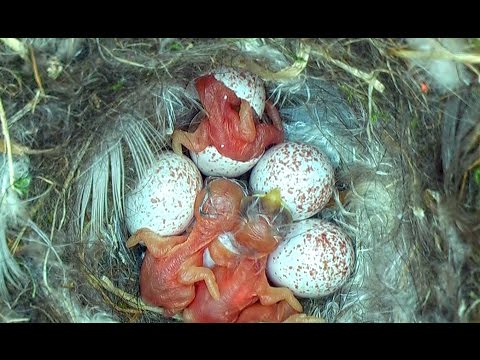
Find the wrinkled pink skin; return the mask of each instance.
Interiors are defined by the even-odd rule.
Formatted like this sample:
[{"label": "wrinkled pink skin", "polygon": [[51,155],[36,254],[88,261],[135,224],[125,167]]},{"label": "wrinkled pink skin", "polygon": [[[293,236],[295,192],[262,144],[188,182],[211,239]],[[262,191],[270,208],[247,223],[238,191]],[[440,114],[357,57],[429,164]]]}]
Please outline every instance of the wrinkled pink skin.
[{"label": "wrinkled pink skin", "polygon": [[191,303],[195,296],[195,283],[200,282],[205,283],[212,297],[218,298],[219,294],[213,273],[210,269],[203,267],[203,253],[206,247],[222,232],[231,230],[236,226],[238,219],[238,211],[243,194],[242,188],[234,182],[224,179],[215,179],[197,195],[195,203],[195,222],[187,235],[164,237],[160,236],[148,229],[140,229],[127,241],[127,246],[131,247],[143,241],[147,248],[140,275],[140,291],[142,299],[147,303],[164,308],[166,316],[171,316],[179,312]]},{"label": "wrinkled pink skin", "polygon": [[217,239],[210,244],[209,249],[210,255],[215,264],[213,271],[219,290],[220,297],[216,299],[212,297],[204,283],[197,284],[195,300],[183,311],[184,322],[273,322],[292,321],[311,322],[312,318],[301,314],[302,306],[289,289],[271,287],[268,282],[265,271],[268,254],[278,246],[278,242],[269,223],[262,217],[246,220],[241,220],[235,233],[236,249],[240,249],[238,254],[231,252]]},{"label": "wrinkled pink skin", "polygon": [[177,154],[182,154],[182,145],[196,153],[203,151],[208,146],[213,145],[221,155],[237,161],[248,161],[261,155],[268,146],[280,143],[284,141],[283,125],[278,111],[270,101],[266,101],[265,108],[268,116],[274,124],[261,123],[249,103],[237,97],[235,93],[212,75],[207,75],[196,79],[196,88],[207,115],[201,121],[195,132],[191,133],[176,129],[172,136],[172,148]]}]

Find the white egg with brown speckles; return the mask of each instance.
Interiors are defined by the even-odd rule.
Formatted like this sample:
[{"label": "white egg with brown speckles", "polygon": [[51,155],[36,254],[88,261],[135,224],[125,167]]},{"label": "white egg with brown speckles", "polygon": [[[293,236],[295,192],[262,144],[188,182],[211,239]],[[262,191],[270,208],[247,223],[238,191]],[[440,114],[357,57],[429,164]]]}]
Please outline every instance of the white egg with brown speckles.
[{"label": "white egg with brown speckles", "polygon": [[161,236],[177,235],[184,232],[194,217],[194,204],[197,193],[201,190],[202,184],[201,174],[195,165],[188,157],[176,154],[170,151],[166,151],[160,155],[154,166],[147,170],[134,189],[128,193],[125,200],[126,214],[125,219],[127,228],[131,234],[142,228],[149,228]]},{"label": "white egg with brown speckles", "polygon": [[316,147],[312,145],[292,142],[286,142],[275,146],[266,151],[264,155],[253,169],[249,181],[250,187],[255,194],[264,194],[276,188],[280,190],[281,197],[291,212],[294,221],[306,219],[318,213],[328,202],[333,192],[334,180],[334,171],[326,155]]},{"label": "white egg with brown speckles", "polygon": [[353,243],[341,228],[334,224],[320,219],[307,219],[292,224],[285,236],[285,240],[269,256],[266,271],[271,282],[277,286],[288,287],[297,297],[308,298],[317,298],[331,294],[340,288],[347,280],[354,268],[355,256]]},{"label": "white egg with brown speckles", "polygon": [[214,146],[210,145],[199,153],[190,152],[190,156],[201,172],[203,174],[207,176],[222,176],[230,178],[241,176],[255,166],[255,165],[260,159],[263,154],[257,157],[244,162],[231,159],[220,154]]}]

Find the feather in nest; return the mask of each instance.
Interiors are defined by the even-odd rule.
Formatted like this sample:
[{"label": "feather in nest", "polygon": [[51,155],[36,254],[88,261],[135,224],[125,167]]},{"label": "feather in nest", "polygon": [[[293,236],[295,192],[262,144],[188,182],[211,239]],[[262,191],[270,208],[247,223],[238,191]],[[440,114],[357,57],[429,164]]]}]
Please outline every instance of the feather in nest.
[{"label": "feather in nest", "polygon": [[[28,190],[26,187],[28,183],[25,179],[29,179],[29,158],[24,156],[16,158],[13,163],[14,185],[10,186],[9,173],[10,171],[4,156],[0,154],[0,233],[0,295],[7,299],[10,292],[8,288],[12,287],[19,290],[26,279],[26,274],[21,268],[18,261],[12,253],[8,243],[13,244],[11,248],[17,248],[21,241],[27,243],[33,241],[38,242],[47,252],[55,255],[60,262],[60,259],[52,245],[50,238],[39,228],[35,222],[30,219],[27,209],[27,203],[33,199],[22,200]],[[33,240],[29,237],[28,232],[18,231],[23,228],[27,229],[37,236]],[[7,235],[12,235],[12,241],[8,241],[10,237]]]},{"label": "feather in nest", "polygon": [[[154,162],[159,152],[166,147],[169,141],[168,135],[172,133],[175,125],[181,123],[184,116],[190,113],[196,103],[195,99],[177,84],[168,86],[161,83],[144,90],[145,96],[144,113],[129,110],[127,105],[123,104],[124,113],[116,116],[113,123],[109,122],[99,133],[103,141],[89,145],[90,154],[88,162],[79,176],[76,212],[78,229],[84,229],[87,224],[89,228],[87,238],[92,239],[99,234],[108,222],[113,221],[123,224],[124,205],[123,200],[128,186],[138,178],[142,177],[145,172]],[[122,226],[118,226],[119,231],[124,231]],[[135,109],[143,107],[136,104]],[[126,168],[127,162],[132,167]]]},{"label": "feather in nest", "polygon": [[442,154],[443,188],[435,190],[428,189],[425,193],[425,202],[434,215],[433,222],[434,235],[443,251],[441,261],[437,268],[439,279],[435,287],[437,303],[452,314],[451,321],[468,321],[473,304],[480,299],[480,289],[478,285],[478,267],[480,263],[480,255],[478,251],[478,240],[480,236],[480,205],[475,202],[479,190],[472,175],[473,171],[480,163],[480,104],[478,91],[463,92],[460,97],[454,95],[447,100],[445,107],[442,137]]}]

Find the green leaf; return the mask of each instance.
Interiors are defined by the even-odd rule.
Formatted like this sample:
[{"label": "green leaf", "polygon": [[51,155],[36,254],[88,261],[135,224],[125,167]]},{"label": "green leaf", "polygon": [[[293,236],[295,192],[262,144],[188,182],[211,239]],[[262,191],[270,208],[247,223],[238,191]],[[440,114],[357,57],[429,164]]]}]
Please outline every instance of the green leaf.
[{"label": "green leaf", "polygon": [[418,127],[418,120],[417,118],[413,118],[410,123],[410,127],[413,129],[419,128]]},{"label": "green leaf", "polygon": [[181,42],[177,41],[173,42],[170,46],[170,51],[175,51],[182,50],[183,48],[183,46]]},{"label": "green leaf", "polygon": [[31,176],[26,176],[18,179],[14,182],[13,186],[14,188],[21,196],[26,197],[28,193],[29,188],[31,181]]},{"label": "green leaf", "polygon": [[476,167],[473,171],[473,176],[475,181],[478,186],[480,186],[480,166]]},{"label": "green leaf", "polygon": [[372,113],[370,121],[371,121],[374,125],[377,121],[382,120],[386,122],[390,119],[389,116],[389,114],[382,111],[376,111]]},{"label": "green leaf", "polygon": [[111,87],[111,88],[113,91],[117,91],[124,87],[124,81],[122,80],[120,80],[118,81],[114,84]]}]

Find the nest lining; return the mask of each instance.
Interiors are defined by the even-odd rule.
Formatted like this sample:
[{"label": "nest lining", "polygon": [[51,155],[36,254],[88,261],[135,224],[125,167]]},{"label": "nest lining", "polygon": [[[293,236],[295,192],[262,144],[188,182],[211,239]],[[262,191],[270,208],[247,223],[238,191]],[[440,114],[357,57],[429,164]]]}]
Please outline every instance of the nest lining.
[{"label": "nest lining", "polygon": [[[3,321],[172,321],[138,299],[138,274],[141,261],[141,251],[125,249],[126,232],[122,219],[123,196],[159,152],[169,147],[169,136],[174,126],[187,124],[199,103],[184,89],[191,79],[221,64],[246,68],[265,79],[269,97],[275,101],[286,122],[287,138],[315,143],[335,159],[338,191],[335,195],[336,205],[319,215],[340,224],[355,240],[358,259],[354,275],[341,290],[324,299],[304,301],[305,311],[333,322],[361,322],[476,321],[480,315],[478,282],[479,194],[474,172],[479,163],[478,89],[472,85],[448,91],[433,88],[426,95],[420,90],[418,64],[406,62],[398,53],[406,46],[402,40],[382,39],[325,40],[267,39],[157,39],[135,40],[113,39],[43,39],[23,41],[26,51],[15,52],[10,45],[3,48],[0,92],[14,148],[15,163],[29,157],[31,183],[21,199],[28,213],[16,216],[30,226],[4,225],[7,240],[20,235],[22,248],[13,254],[26,275],[19,288],[10,286],[8,299],[0,307]],[[49,240],[50,245],[37,240],[41,236]],[[2,177],[9,173],[3,167]],[[58,74],[51,69],[56,64]]]}]

